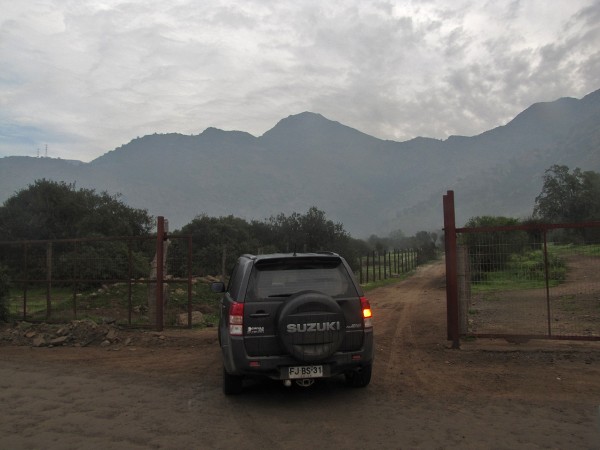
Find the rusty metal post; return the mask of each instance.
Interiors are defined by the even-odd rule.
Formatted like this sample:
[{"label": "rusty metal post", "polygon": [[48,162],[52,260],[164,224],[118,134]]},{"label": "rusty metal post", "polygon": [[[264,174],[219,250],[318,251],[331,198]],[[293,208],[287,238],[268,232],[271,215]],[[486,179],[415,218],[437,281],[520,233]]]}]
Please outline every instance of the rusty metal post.
[{"label": "rusty metal post", "polygon": [[447,194],[443,196],[444,222],[445,243],[446,279],[447,303],[447,339],[452,341],[452,348],[456,349],[460,348],[459,313],[458,302],[457,265],[457,246],[454,201],[454,191],[447,191]]},{"label": "rusty metal post", "polygon": [[74,241],[74,249],[73,272],[73,306],[72,304],[73,310],[73,315],[74,319],[77,319],[77,293],[78,281],[77,283],[78,276],[78,272],[79,248],[78,241]]},{"label": "rusty metal post", "polygon": [[164,326],[164,321],[163,317],[164,313],[164,293],[163,289],[164,281],[163,279],[164,275],[164,251],[165,229],[165,224],[164,217],[160,216],[157,219],[157,229],[156,252],[156,259],[157,263],[156,268],[156,327],[157,331],[162,331]]},{"label": "rusty metal post", "polygon": [[28,245],[24,243],[23,248],[24,255],[23,256],[24,261],[23,280],[24,280],[23,285],[23,321],[27,321],[27,304],[28,282]]},{"label": "rusty metal post", "polygon": [[192,236],[190,235],[187,240],[188,242],[188,249],[187,264],[188,268],[187,275],[188,305],[188,328],[192,328]]},{"label": "rusty metal post", "polygon": [[550,297],[549,286],[550,281],[549,278],[549,265],[547,243],[547,231],[545,228],[543,231],[543,252],[545,272],[545,282],[546,294],[547,310],[547,314],[548,336],[550,337],[552,336],[551,321]]},{"label": "rusty metal post", "polygon": [[128,241],[128,301],[128,325],[131,325],[132,319],[132,284],[133,272],[132,249],[132,242],[130,238]]},{"label": "rusty metal post", "polygon": [[51,302],[51,295],[52,273],[52,252],[53,248],[51,242],[46,244],[46,319],[49,319],[51,316],[51,309],[52,311]]}]

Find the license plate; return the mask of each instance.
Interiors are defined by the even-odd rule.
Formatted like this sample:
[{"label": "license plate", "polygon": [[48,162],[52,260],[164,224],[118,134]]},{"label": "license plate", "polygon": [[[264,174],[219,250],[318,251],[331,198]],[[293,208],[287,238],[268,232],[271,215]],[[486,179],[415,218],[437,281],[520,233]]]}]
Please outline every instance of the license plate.
[{"label": "license plate", "polygon": [[296,366],[288,368],[288,376],[290,379],[309,378],[318,378],[323,377],[323,365],[316,365],[314,366]]}]

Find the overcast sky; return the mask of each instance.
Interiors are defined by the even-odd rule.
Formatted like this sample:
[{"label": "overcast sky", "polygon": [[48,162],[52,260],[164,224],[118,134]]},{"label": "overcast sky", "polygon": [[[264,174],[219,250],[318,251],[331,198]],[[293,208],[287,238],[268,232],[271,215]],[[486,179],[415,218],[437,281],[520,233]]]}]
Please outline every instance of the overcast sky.
[{"label": "overcast sky", "polygon": [[503,124],[535,102],[552,101],[565,96],[579,98],[600,88],[600,0],[416,0],[412,1],[320,0],[159,0],[124,1],[114,0],[0,0],[0,155],[44,156],[48,144],[48,156],[89,161],[139,136],[155,133],[197,134],[209,127],[246,131],[259,137],[283,118],[306,111],[316,112],[378,138],[402,141],[420,136],[444,139],[451,135],[474,135]]}]

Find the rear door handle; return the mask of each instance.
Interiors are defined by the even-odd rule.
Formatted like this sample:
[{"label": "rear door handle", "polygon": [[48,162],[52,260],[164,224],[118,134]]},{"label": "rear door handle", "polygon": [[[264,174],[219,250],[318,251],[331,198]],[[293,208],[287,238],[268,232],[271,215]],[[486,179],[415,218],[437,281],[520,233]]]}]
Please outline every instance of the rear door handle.
[{"label": "rear door handle", "polygon": [[265,312],[259,312],[251,314],[250,313],[250,317],[253,318],[265,318],[270,316],[270,314]]}]

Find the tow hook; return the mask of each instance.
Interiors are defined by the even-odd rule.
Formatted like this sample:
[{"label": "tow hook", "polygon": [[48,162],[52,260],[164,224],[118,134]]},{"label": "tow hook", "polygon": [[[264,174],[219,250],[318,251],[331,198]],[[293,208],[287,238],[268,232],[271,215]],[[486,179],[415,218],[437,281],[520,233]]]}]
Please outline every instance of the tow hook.
[{"label": "tow hook", "polygon": [[292,383],[291,380],[287,379],[283,381],[284,386],[288,388],[291,387]]}]

